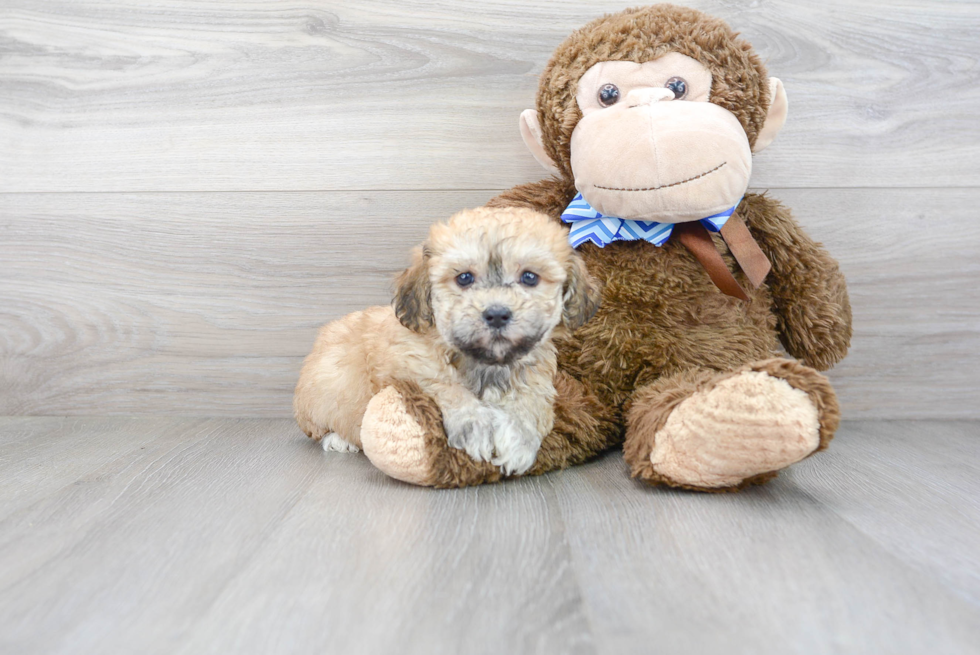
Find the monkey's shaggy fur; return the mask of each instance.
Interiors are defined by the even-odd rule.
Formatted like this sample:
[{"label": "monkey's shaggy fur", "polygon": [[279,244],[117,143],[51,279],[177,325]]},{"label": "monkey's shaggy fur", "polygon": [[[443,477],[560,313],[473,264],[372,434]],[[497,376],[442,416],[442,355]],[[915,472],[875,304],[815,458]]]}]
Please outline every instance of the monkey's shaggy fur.
[{"label": "monkey's shaggy fur", "polygon": [[[819,425],[819,450],[825,448],[838,424],[840,410],[827,379],[815,371],[828,368],[846,355],[851,335],[851,314],[845,282],[836,262],[798,226],[786,208],[765,195],[747,194],[737,210],[773,266],[765,284],[749,293],[749,303],[721,294],[689,251],[675,239],[658,248],[643,241],[616,241],[601,249],[588,242],[579,248],[591,274],[605,285],[601,306],[594,319],[560,344],[555,428],[543,443],[531,475],[576,464],[625,441],[624,453],[634,475],[653,483],[715,491],[733,490],[773,478],[775,471],[761,471],[729,486],[698,485],[671,479],[655,471],[650,459],[656,436],[676,407],[695,393],[708,390],[741,371],[755,371],[776,378],[805,393],[815,407]],[[710,101],[729,110],[739,121],[753,144],[769,109],[769,90],[766,70],[749,44],[738,38],[725,23],[694,10],[659,4],[597,19],[571,35],[556,51],[542,76],[536,101],[545,149],[559,169],[560,177],[516,187],[492,200],[488,205],[530,207],[558,219],[576,193],[570,163],[570,138],[581,115],[575,99],[577,80],[595,63],[610,60],[649,61],[671,51],[699,60],[713,75]],[[427,483],[437,486],[461,486],[499,480],[497,470],[446,450],[445,439],[430,436],[441,432],[426,398],[405,388],[403,400],[425,428],[431,469]],[[714,234],[715,243],[741,286],[751,289],[723,240]],[[798,362],[780,358],[780,342]]]}]

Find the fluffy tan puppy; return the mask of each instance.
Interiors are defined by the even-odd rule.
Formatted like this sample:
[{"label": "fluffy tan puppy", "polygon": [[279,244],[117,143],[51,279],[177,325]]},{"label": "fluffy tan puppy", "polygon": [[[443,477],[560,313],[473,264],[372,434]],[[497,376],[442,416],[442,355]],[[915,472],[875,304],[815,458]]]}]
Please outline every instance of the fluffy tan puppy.
[{"label": "fluffy tan puppy", "polygon": [[449,445],[466,451],[474,460],[491,461],[508,475],[525,473],[534,462],[541,440],[552,430],[556,351],[551,339],[559,332],[580,327],[596,312],[600,291],[569,244],[565,229],[545,215],[524,208],[482,208],[463,211],[431,228],[427,241],[415,250],[412,265],[399,277],[393,307],[372,307],[323,326],[310,355],[306,358],[294,396],[294,413],[303,432],[322,442],[325,450],[358,451],[362,418],[371,398],[394,380],[414,381],[439,404]]}]

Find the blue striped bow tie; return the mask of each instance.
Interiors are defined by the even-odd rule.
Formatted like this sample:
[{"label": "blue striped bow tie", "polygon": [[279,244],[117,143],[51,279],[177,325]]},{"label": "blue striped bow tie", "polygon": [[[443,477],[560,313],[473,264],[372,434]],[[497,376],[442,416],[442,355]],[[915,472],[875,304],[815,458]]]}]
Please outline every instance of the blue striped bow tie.
[{"label": "blue striped bow tie", "polygon": [[[647,222],[604,216],[591,206],[579,192],[561,215],[562,221],[571,224],[569,242],[575,249],[588,240],[601,247],[618,240],[630,241],[637,240],[645,240],[660,248],[669,239],[673,231],[674,223]],[[719,232],[738,206],[737,202],[732,208],[705,218],[698,221],[711,232]]]}]

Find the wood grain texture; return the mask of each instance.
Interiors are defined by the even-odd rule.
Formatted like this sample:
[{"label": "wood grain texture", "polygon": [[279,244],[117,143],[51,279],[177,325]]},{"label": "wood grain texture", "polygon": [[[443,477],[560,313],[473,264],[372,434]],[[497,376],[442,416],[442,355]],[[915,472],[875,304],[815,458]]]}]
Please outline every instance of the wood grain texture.
[{"label": "wood grain texture", "polygon": [[889,551],[891,555],[913,566],[932,579],[940,582],[974,604],[980,606],[980,560],[977,556],[977,547],[980,542],[980,503],[969,499],[980,476],[980,424],[974,421],[933,423],[929,422],[880,421],[849,424],[825,456],[826,461],[794,470],[794,481],[806,489],[809,496],[838,514]]},{"label": "wood grain texture", "polygon": [[[0,506],[0,520],[79,480],[82,475],[100,469],[153,443],[186,440],[186,427],[197,425],[193,420],[178,422],[171,418],[149,417],[139,419],[106,421],[93,431],[91,422],[67,417],[50,417],[42,419],[24,418],[0,418],[0,496],[4,501]],[[88,439],[94,440],[80,448],[78,441]]]},{"label": "wood grain texture", "polygon": [[[163,0],[149,4],[139,1],[6,0],[0,12],[0,191],[161,191],[399,189],[496,189],[543,176],[521,143],[517,127],[519,112],[533,104],[537,77],[555,45],[591,18],[624,8],[621,0],[530,3],[510,0],[470,3],[429,0],[352,2],[300,0],[278,3]],[[755,184],[768,187],[976,186],[980,169],[979,13],[973,3],[936,0],[905,2],[834,0],[817,3],[710,0],[689,3],[725,19],[751,41],[775,75],[783,79],[791,101],[791,119],[776,144],[758,157]]]},{"label": "wood grain texture", "polygon": [[[1,588],[5,599],[0,650],[7,652],[142,652],[146,646],[173,653],[172,645],[253,554],[270,526],[281,520],[312,481],[317,461],[296,459],[259,421],[171,421],[169,432],[97,468],[79,467],[77,480],[6,517],[0,529]],[[129,418],[109,423],[130,425],[131,435],[115,429],[119,440],[131,443],[140,433]],[[60,449],[61,461],[74,461],[74,448]],[[78,449],[89,447],[79,439]]]},{"label": "wood grain texture", "polygon": [[[930,574],[914,569],[812,496],[792,472],[767,485],[743,493],[718,496],[654,489],[627,478],[628,470],[617,453],[558,479],[558,495],[579,580],[596,628],[595,640],[611,652],[639,652],[638,644],[650,644],[650,652],[687,653],[782,653],[973,652],[980,634],[979,606],[962,598]],[[796,468],[818,471],[839,485],[848,485],[845,474],[817,456]],[[932,507],[954,523],[962,505],[976,506],[975,499],[959,494],[951,503],[937,501]],[[892,474],[886,480],[914,494],[915,482]],[[944,534],[953,539],[969,539],[974,531],[958,525]],[[865,502],[863,496],[840,494],[837,498],[851,509]],[[915,530],[896,529],[894,535],[915,542],[922,541]],[[839,439],[850,438],[849,425],[844,425]],[[929,446],[920,440],[909,456]],[[942,476],[942,469],[931,469],[934,477]]]},{"label": "wood grain texture", "polygon": [[[23,502],[16,487],[0,486],[0,506],[18,505],[0,521],[0,651],[14,653],[450,653],[747,652],[758,653],[975,653],[980,637],[980,564],[974,556],[980,508],[977,468],[980,422],[845,422],[830,451],[807,460],[765,487],[719,496],[651,488],[631,480],[619,453],[561,473],[474,489],[437,491],[413,487],[386,478],[361,455],[325,454],[289,421],[136,418],[0,419],[0,474],[36,468],[37,481],[51,473],[59,479]],[[8,448],[32,440],[48,454]]]},{"label": "wood grain texture", "polygon": [[[43,414],[175,413],[179,415],[290,416],[291,390],[319,325],[361,307],[389,302],[391,278],[406,264],[410,247],[424,238],[428,224],[464,207],[483,204],[494,192],[376,192],[204,194],[0,194],[4,245],[0,257],[0,414]],[[980,230],[973,208],[980,205],[980,190],[781,190],[772,193],[792,208],[802,224],[840,260],[849,281],[856,329],[851,355],[831,373],[848,417],[980,417],[980,286]]]},{"label": "wood grain texture", "polygon": [[[594,653],[598,650],[592,639],[585,603],[579,590],[552,487],[528,481],[505,487],[481,487],[448,494],[392,482],[360,456],[324,458],[321,475],[240,574],[223,592],[191,633],[179,653],[277,652],[286,644],[302,644],[305,652],[443,654],[470,653]],[[317,459],[324,455],[315,445],[292,440],[290,444]],[[296,434],[288,424],[280,432]]]}]

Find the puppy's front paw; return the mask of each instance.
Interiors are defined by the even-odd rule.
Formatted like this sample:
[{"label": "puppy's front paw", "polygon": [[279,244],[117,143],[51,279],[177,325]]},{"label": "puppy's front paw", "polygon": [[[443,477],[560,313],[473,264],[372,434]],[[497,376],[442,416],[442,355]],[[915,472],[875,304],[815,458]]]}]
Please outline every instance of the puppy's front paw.
[{"label": "puppy's front paw", "polygon": [[526,472],[534,464],[541,442],[541,437],[537,433],[513,420],[507,415],[502,413],[495,439],[496,456],[491,462],[507,475],[520,475]]},{"label": "puppy's front paw", "polygon": [[480,406],[468,406],[463,408],[443,409],[443,422],[449,445],[454,448],[463,450],[473,459],[477,461],[489,461],[493,454],[495,422],[494,413],[487,408]]}]

